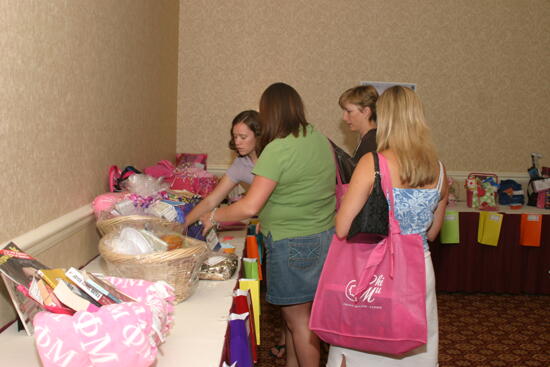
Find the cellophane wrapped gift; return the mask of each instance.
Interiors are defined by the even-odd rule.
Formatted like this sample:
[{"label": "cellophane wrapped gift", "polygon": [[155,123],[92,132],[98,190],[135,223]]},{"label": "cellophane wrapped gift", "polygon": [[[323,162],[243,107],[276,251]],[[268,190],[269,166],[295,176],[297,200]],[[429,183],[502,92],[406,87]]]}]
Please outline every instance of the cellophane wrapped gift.
[{"label": "cellophane wrapped gift", "polygon": [[192,166],[183,166],[177,168],[174,172],[174,176],[171,182],[171,189],[178,190],[186,190],[198,195],[205,197],[213,191],[218,182],[218,178],[214,175],[203,169]]},{"label": "cellophane wrapped gift", "polygon": [[206,159],[201,157],[201,154],[193,155],[179,156],[177,166],[171,162],[166,160],[160,161],[155,165],[144,169],[145,173],[153,177],[162,178],[165,182],[169,184],[171,189],[176,190],[186,190],[196,195],[206,196],[213,191],[218,181],[217,177],[206,170]]},{"label": "cellophane wrapped gift", "polygon": [[137,279],[106,277],[116,288],[136,300],[136,302],[126,302],[102,306],[97,312],[80,311],[71,316],[67,315],[41,312],[36,315],[33,322],[35,330],[34,339],[43,367],[63,366],[68,367],[87,367],[91,366],[118,367],[122,366],[147,367],[155,363],[159,345],[164,342],[174,321],[173,315],[175,298],[173,288],[164,282],[153,282]]}]

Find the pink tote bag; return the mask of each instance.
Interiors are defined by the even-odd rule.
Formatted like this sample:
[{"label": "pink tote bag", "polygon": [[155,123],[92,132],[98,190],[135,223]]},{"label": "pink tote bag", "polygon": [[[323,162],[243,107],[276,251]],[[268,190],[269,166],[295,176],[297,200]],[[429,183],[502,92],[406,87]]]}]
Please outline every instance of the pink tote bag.
[{"label": "pink tote bag", "polygon": [[334,235],[320,278],[312,309],[309,326],[321,339],[330,344],[363,351],[400,355],[425,344],[427,339],[427,327],[425,297],[425,268],[422,237],[417,234],[401,234],[399,224],[394,216],[393,190],[386,159],[379,153],[382,186],[387,195],[390,206],[390,235],[376,243],[350,242]]}]

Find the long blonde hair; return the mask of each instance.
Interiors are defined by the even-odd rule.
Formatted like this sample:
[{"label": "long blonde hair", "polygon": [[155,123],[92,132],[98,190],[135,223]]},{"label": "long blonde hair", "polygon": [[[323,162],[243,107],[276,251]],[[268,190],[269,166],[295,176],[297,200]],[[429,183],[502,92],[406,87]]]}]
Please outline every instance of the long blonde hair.
[{"label": "long blonde hair", "polygon": [[378,121],[377,136],[377,151],[382,151],[390,149],[394,152],[398,160],[401,183],[411,187],[421,187],[434,183],[438,176],[439,168],[438,159],[428,126],[426,124],[422,103],[418,97],[411,89],[400,86],[393,86],[383,92],[377,102]]}]

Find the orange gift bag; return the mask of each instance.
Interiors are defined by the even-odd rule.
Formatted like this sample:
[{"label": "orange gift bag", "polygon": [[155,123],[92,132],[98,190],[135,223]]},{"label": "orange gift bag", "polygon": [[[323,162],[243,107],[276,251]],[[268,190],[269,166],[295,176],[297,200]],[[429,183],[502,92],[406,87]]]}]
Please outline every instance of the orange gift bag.
[{"label": "orange gift bag", "polygon": [[540,247],[541,234],[542,226],[542,215],[538,214],[522,214],[520,228],[520,245],[536,247]]}]

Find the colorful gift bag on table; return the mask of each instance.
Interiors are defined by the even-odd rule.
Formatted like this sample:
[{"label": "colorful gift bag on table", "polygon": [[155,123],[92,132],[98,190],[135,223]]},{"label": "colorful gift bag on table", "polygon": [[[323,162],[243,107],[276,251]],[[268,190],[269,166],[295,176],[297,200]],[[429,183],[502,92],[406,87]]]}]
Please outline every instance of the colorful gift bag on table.
[{"label": "colorful gift bag on table", "polygon": [[230,332],[229,351],[229,363],[236,363],[237,366],[242,367],[254,367],[248,330],[247,326],[249,315],[248,313],[240,314],[231,313],[229,317],[229,328]]},{"label": "colorful gift bag on table", "polygon": [[478,243],[493,246],[497,246],[498,244],[503,218],[503,214],[497,213],[486,212],[482,211],[480,213],[478,229],[478,238],[477,236]]},{"label": "colorful gift bag on table", "polygon": [[254,363],[258,362],[257,361],[257,354],[254,318],[254,314],[252,306],[252,302],[250,292],[249,290],[236,289],[233,294],[234,300],[233,304],[232,313],[241,314],[247,313],[251,316],[248,317],[247,332],[249,335],[250,347]]},{"label": "colorful gift bag on table", "polygon": [[470,173],[466,179],[465,186],[467,193],[467,206],[477,209],[484,210],[497,210],[497,194],[499,185],[497,175],[489,173]]},{"label": "colorful gift bag on table", "polygon": [[249,279],[254,279],[259,280],[258,266],[257,259],[255,258],[242,258],[242,262],[244,270],[245,277]]},{"label": "colorful gift bag on table", "polygon": [[259,280],[263,280],[261,264],[260,263],[260,252],[257,240],[257,237],[254,235],[248,235],[247,234],[245,243],[246,249],[246,257],[248,258],[252,258],[257,259],[256,266],[257,264],[258,270],[258,278]]},{"label": "colorful gift bag on table", "polygon": [[258,250],[259,260],[260,265],[263,264],[263,257],[264,239],[263,235],[261,232],[257,232],[255,236],[257,241],[258,246]]},{"label": "colorful gift bag on table", "polygon": [[260,346],[260,316],[261,312],[260,305],[260,295],[259,280],[255,279],[241,278],[239,281],[239,288],[242,290],[249,290],[250,292],[252,302],[252,306],[256,339],[256,344]]},{"label": "colorful gift bag on table", "polygon": [[542,215],[538,214],[522,214],[520,228],[520,245],[536,247],[540,247],[541,236],[542,226]]},{"label": "colorful gift bag on table", "polygon": [[250,223],[247,228],[247,235],[255,235],[256,231],[256,224],[254,224]]},{"label": "colorful gift bag on table", "polygon": [[453,211],[447,210],[445,213],[444,219],[440,233],[440,242],[443,244],[460,243],[459,222],[459,215],[458,211]]},{"label": "colorful gift bag on table", "polygon": [[[251,251],[255,251],[253,255],[248,257],[253,257],[257,256],[258,260],[260,265],[263,264],[263,257],[264,237],[259,228],[260,226],[259,222],[256,218],[252,218],[247,228],[247,236],[256,236],[256,244],[251,244],[252,246]],[[255,249],[257,246],[257,255]]]}]

